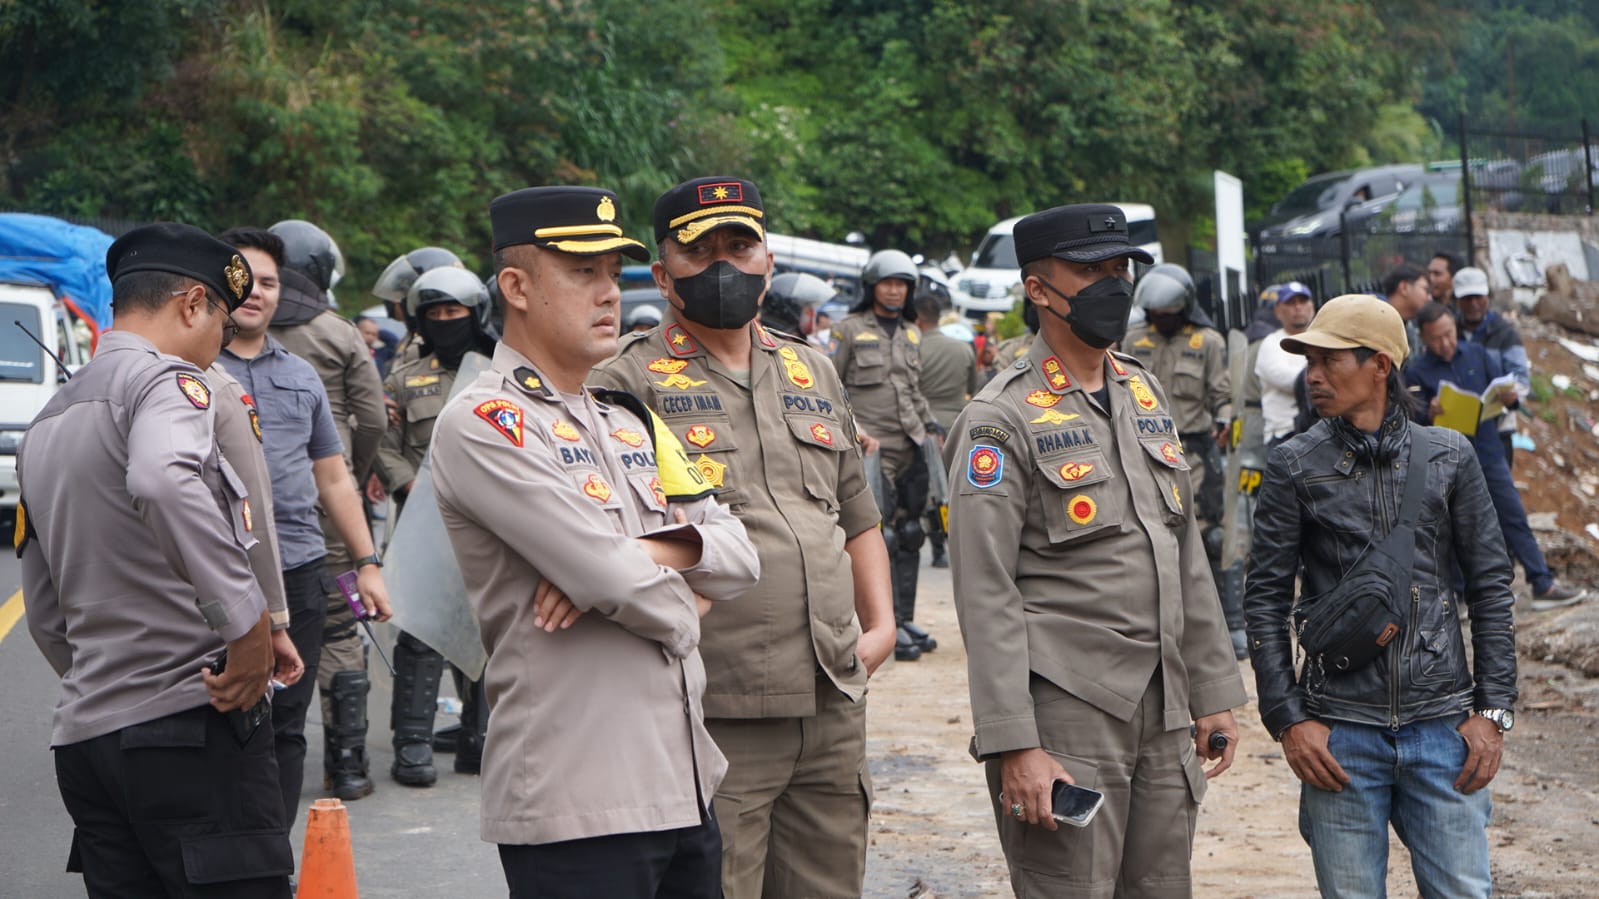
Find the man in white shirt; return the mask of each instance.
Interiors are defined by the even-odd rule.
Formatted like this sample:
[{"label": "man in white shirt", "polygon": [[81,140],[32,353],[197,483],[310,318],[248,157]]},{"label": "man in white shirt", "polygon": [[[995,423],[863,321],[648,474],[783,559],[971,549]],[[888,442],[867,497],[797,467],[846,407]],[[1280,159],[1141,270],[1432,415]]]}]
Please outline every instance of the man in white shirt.
[{"label": "man in white shirt", "polygon": [[1265,442],[1270,446],[1294,433],[1294,422],[1298,408],[1294,387],[1305,366],[1305,358],[1285,351],[1280,347],[1284,338],[1301,334],[1308,328],[1315,314],[1315,305],[1311,291],[1305,284],[1295,281],[1279,286],[1274,310],[1281,327],[1263,339],[1256,358],[1255,373],[1261,385],[1261,401]]}]

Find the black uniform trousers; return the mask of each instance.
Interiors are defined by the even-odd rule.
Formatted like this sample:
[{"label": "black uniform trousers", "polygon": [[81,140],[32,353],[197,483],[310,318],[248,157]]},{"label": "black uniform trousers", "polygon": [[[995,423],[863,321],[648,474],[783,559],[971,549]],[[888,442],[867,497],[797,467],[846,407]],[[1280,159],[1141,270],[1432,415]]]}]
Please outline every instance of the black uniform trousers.
[{"label": "black uniform trousers", "polygon": [[303,734],[309,708],[315,694],[327,608],[328,578],[323,556],[314,561],[283,571],[287,607],[290,613],[289,635],[305,666],[304,675],[297,683],[276,693],[273,699],[271,723],[287,826],[292,827],[296,816],[303,783],[307,742]]},{"label": "black uniform trousers", "polygon": [[721,837],[715,818],[707,811],[700,826],[663,831],[617,834],[537,845],[500,844],[498,848],[512,899],[721,899]]},{"label": "black uniform trousers", "polygon": [[90,899],[135,899],[177,897],[188,899],[288,899],[293,859],[282,802],[270,727],[260,725],[247,743],[241,746],[225,716],[208,706],[202,706],[54,749],[58,786],[76,827],[67,870],[82,873]]}]

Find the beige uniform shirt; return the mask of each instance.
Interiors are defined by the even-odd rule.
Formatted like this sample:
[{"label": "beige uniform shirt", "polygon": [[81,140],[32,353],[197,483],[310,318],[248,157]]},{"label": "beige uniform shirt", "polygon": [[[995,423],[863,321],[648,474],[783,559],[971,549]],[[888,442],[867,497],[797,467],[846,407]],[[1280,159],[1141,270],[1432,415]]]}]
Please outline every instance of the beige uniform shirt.
[{"label": "beige uniform shirt", "polygon": [[1186,727],[1191,719],[1240,705],[1246,700],[1188,494],[1188,474],[1165,396],[1154,378],[1132,358],[1108,353],[1104,362],[1110,414],[1076,384],[1042,339],[1022,359],[997,375],[964,410],[945,444],[951,487],[949,540],[956,606],[968,654],[969,681],[979,754],[986,756],[1040,745],[1028,679],[1035,674],[1122,721],[1130,720],[1158,664],[1164,684],[1166,730]]},{"label": "beige uniform shirt", "polygon": [[[488,654],[484,678],[491,714],[482,770],[482,839],[497,843],[538,844],[612,834],[697,826],[725,771],[726,761],[704,728],[701,698],[706,679],[699,652],[700,624],[692,592],[721,601],[748,591],[759,575],[756,554],[738,520],[710,497],[680,503],[703,547],[699,565],[682,573],[657,565],[633,538],[678,529],[669,523],[672,478],[657,467],[657,453],[679,473],[692,469],[673,440],[652,440],[653,427],[631,412],[588,395],[565,397],[552,391],[527,359],[501,343],[489,369],[465,387],[438,417],[432,463],[439,505]],[[548,578],[584,613],[571,628],[550,634],[534,626],[534,590]]]},{"label": "beige uniform shirt", "polygon": [[394,399],[399,409],[399,424],[387,431],[379,450],[377,469],[390,489],[402,488],[413,480],[430,443],[436,420],[450,394],[457,372],[441,366],[435,355],[420,357],[413,354],[402,359],[397,355],[383,384],[386,394]]},{"label": "beige uniform shirt", "polygon": [[243,483],[220,455],[213,431],[212,393],[199,369],[130,332],[113,330],[102,335],[95,357],[52,397],[27,429],[17,460],[27,537],[20,553],[24,601],[30,634],[62,681],[55,711],[50,745],[61,747],[208,703],[201,666],[257,624],[267,605],[247,558],[255,542]]},{"label": "beige uniform shirt", "polygon": [[935,420],[947,431],[969,398],[978,392],[979,380],[975,359],[975,351],[970,345],[935,330],[922,335],[920,351],[922,361],[920,385]]},{"label": "beige uniform shirt", "polygon": [[852,700],[864,696],[867,674],[855,651],[860,628],[855,612],[853,574],[844,541],[878,524],[879,514],[865,476],[842,387],[824,355],[803,344],[781,339],[752,323],[753,344],[748,378],[736,376],[702,349],[669,310],[660,328],[624,338],[619,356],[595,370],[594,383],[622,388],[642,398],[666,421],[724,502],[743,523],[759,553],[762,581],[739,601],[705,619],[701,647],[707,668],[706,715],[717,719],[809,716],[814,714],[818,667]]},{"label": "beige uniform shirt", "polygon": [[918,445],[926,438],[925,422],[932,420],[931,411],[921,390],[921,335],[914,324],[902,320],[891,338],[879,324],[874,314],[870,310],[848,316],[832,328],[831,353],[833,365],[848,392],[849,399],[863,428],[874,438],[890,441],[901,436]]},{"label": "beige uniform shirt", "polygon": [[1025,355],[1031,347],[1036,338],[1036,333],[1029,331],[1018,336],[1006,339],[997,345],[990,368],[991,372],[997,373],[1004,370]]},{"label": "beige uniform shirt", "polygon": [[259,417],[253,400],[220,363],[214,363],[204,375],[212,390],[212,404],[215,414],[215,434],[222,456],[231,464],[248,493],[240,512],[249,515],[256,544],[249,550],[250,564],[264,593],[273,630],[286,629],[290,621],[275,530],[270,474],[263,452]]},{"label": "beige uniform shirt", "polygon": [[1171,415],[1180,434],[1210,433],[1217,422],[1230,421],[1233,415],[1231,378],[1226,358],[1226,339],[1212,328],[1186,324],[1169,338],[1148,325],[1130,330],[1122,342],[1123,348],[1137,359],[1165,388],[1171,404]]}]

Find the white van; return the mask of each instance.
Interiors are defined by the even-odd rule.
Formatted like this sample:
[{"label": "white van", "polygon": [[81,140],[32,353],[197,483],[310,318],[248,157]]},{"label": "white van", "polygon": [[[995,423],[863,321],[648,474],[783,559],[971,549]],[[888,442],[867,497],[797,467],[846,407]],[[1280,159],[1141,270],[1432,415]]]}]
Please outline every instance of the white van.
[{"label": "white van", "polygon": [[[90,359],[89,331],[64,306],[50,287],[35,283],[0,281],[0,511],[13,512],[19,499],[15,457],[27,426],[71,373]],[[62,357],[69,369],[63,372],[58,364],[24,333],[19,324]]]},{"label": "white van", "polygon": [[[958,273],[953,279],[952,297],[955,308],[974,318],[981,318],[989,312],[1009,312],[1018,297],[1012,291],[1021,281],[1020,267],[1016,257],[1013,233],[1015,225],[1023,217],[1016,217],[1002,221],[990,228],[974,254],[971,266]],[[1126,215],[1130,242],[1149,252],[1159,265],[1163,260],[1153,207],[1146,204],[1115,203]]]}]

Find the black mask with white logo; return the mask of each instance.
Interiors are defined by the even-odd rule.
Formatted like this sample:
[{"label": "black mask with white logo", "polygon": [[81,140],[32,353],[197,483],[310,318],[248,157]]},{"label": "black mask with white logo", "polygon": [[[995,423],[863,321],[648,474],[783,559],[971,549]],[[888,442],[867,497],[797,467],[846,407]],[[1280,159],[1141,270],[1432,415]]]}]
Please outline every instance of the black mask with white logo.
[{"label": "black mask with white logo", "polygon": [[726,260],[718,260],[697,275],[673,278],[678,295],[684,302],[683,315],[687,320],[715,329],[735,329],[745,326],[756,317],[761,297],[766,288],[765,274],[749,274],[739,270]]},{"label": "black mask with white logo", "polygon": [[1067,323],[1075,335],[1086,344],[1097,349],[1106,349],[1126,335],[1133,298],[1133,290],[1130,282],[1119,277],[1105,277],[1091,284],[1074,296],[1067,296],[1043,278],[1039,279],[1049,290],[1071,304],[1070,313],[1063,315],[1050,306],[1044,308]]}]

